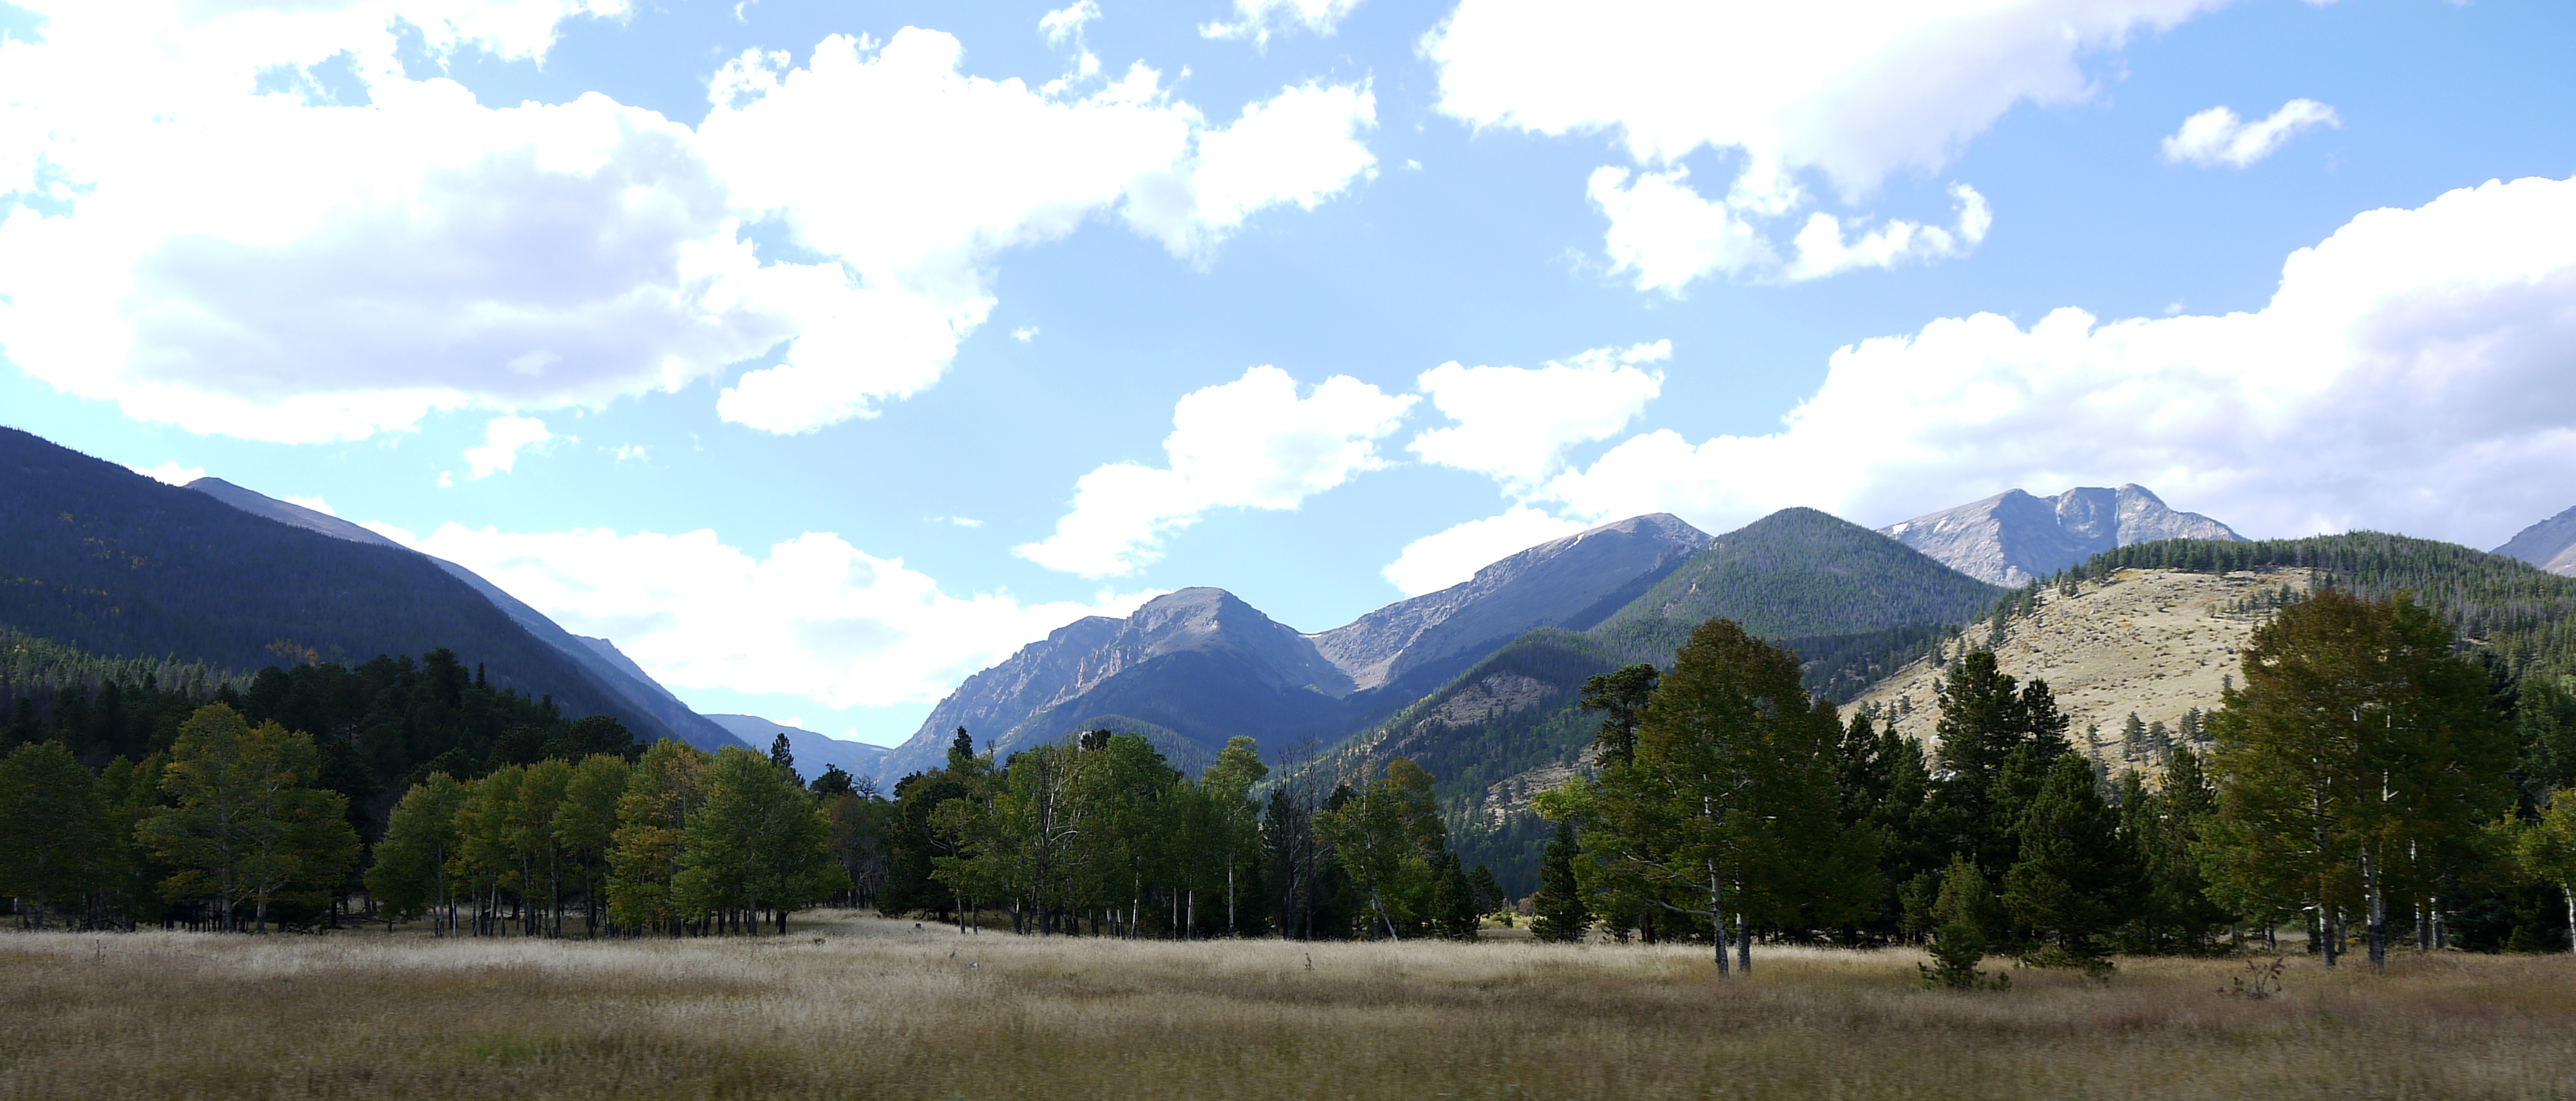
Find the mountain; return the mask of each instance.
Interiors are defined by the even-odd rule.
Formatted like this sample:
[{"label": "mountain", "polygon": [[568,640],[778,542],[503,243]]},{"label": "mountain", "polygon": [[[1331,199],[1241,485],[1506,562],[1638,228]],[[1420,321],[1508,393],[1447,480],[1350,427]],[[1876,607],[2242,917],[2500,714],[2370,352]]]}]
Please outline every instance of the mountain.
[{"label": "mountain", "polygon": [[1147,735],[1177,766],[1211,759],[1231,735],[1252,735],[1267,749],[1310,738],[1328,743],[1415,700],[1520,635],[1541,626],[1588,627],[1617,610],[1706,545],[1709,538],[1674,517],[1657,514],[1610,524],[1508,556],[1456,586],[1376,610],[1342,627],[1309,636],[1277,623],[1232,595],[1213,588],[1187,589],[1152,600],[1126,621],[1094,616],[1069,625],[969,679],[937,707],[916,735],[888,755],[886,776],[939,766],[958,726],[967,727],[979,746],[1009,751],[1101,725]]},{"label": "mountain", "polygon": [[1189,588],[1155,598],[1124,620],[1087,616],[967,680],[936,707],[918,733],[889,754],[885,767],[891,776],[939,766],[957,726],[967,727],[980,748],[1007,754],[1071,734],[1095,717],[1121,714],[1178,732],[1212,752],[1234,734],[1250,734],[1269,746],[1299,736],[1333,734],[1355,684],[1305,637],[1219,588]]},{"label": "mountain", "polygon": [[559,648],[547,645],[475,589],[424,556],[375,543],[335,538],[239,510],[205,493],[172,487],[14,429],[0,429],[0,624],[97,655],[166,655],[240,670],[313,661],[361,662],[382,653],[421,656],[446,648],[485,672],[494,686],[553,700],[567,716],[614,716],[644,740],[680,735],[666,722],[632,702]]},{"label": "mountain", "polygon": [[2576,577],[2576,507],[2528,527],[2493,552],[2530,563],[2557,575]]},{"label": "mountain", "polygon": [[2115,489],[2088,487],[2071,489],[2051,497],[2037,497],[2018,489],[1879,529],[1883,533],[1961,572],[1993,584],[2018,588],[2117,547],[2168,539],[2241,540],[2231,528],[2203,515],[2173,511],[2145,487],[2127,483]]},{"label": "mountain", "polygon": [[778,734],[785,733],[799,773],[810,782],[828,767],[836,766],[856,777],[881,776],[881,766],[887,752],[886,747],[835,738],[754,716],[733,714],[716,714],[705,717],[741,741],[765,752]]},{"label": "mountain", "polygon": [[1545,625],[1583,631],[1620,609],[1710,543],[1710,537],[1669,514],[1651,514],[1600,527],[1517,553],[1483,568],[1467,582],[1370,612],[1349,624],[1312,636],[1317,648],[1363,690],[1385,689],[1410,697],[1426,692],[1516,637]]},{"label": "mountain", "polygon": [[1850,522],[1813,509],[1791,507],[1719,537],[1623,608],[1608,616],[1592,634],[1631,660],[1666,661],[1697,625],[1715,616],[1734,619],[1752,634],[1796,644],[1968,621],[2004,595],[2001,589],[1961,574],[1924,554]]},{"label": "mountain", "polygon": [[1584,632],[1544,628],[1524,634],[1340,747],[1321,767],[1346,777],[1373,770],[1398,755],[1429,768],[1463,862],[1489,864],[1511,894],[1534,889],[1538,855],[1550,833],[1529,811],[1530,799],[1585,766],[1599,718],[1579,710],[1580,686],[1591,675],[1641,660],[1667,666],[1692,629],[1713,616],[1732,617],[1753,633],[1796,648],[1809,689],[1848,696],[1895,669],[1994,605],[2008,591],[1970,578],[1875,532],[1813,509],[1788,509],[1713,539]]},{"label": "mountain", "polygon": [[[719,725],[694,712],[606,640],[570,634],[547,617],[461,565],[431,556],[419,556],[471,588],[539,641],[563,655],[633,707],[658,719],[662,730],[695,747],[711,751],[741,742]],[[243,512],[334,539],[417,554],[384,536],[339,518],[267,496],[212,476],[194,480],[184,488],[207,495]]]}]

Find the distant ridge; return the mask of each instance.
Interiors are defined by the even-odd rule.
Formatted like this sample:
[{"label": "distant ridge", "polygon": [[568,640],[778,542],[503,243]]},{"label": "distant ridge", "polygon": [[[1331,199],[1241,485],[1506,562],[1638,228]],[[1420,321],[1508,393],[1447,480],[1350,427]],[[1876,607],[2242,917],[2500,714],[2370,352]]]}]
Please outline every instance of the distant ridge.
[{"label": "distant ridge", "polygon": [[2576,577],[2576,507],[2571,507],[2555,516],[2530,526],[2496,549],[2495,553],[2519,559],[2558,575]]},{"label": "distant ridge", "polygon": [[2236,540],[2243,538],[2226,525],[2203,515],[2174,511],[2146,487],[2127,483],[2115,489],[2080,487],[2049,497],[2036,497],[2020,489],[1922,516],[1878,530],[1954,569],[1988,583],[2016,588],[2080,563],[2101,552],[2138,543],[2177,538]]},{"label": "distant ridge", "polygon": [[173,487],[15,429],[0,429],[0,594],[0,623],[95,654],[166,655],[244,670],[309,661],[362,662],[380,654],[423,655],[443,647],[487,671],[492,684],[534,697],[551,696],[567,716],[611,715],[645,739],[675,735],[664,721],[629,700],[562,650],[542,642],[476,590],[421,555],[370,542],[344,540],[241,511],[207,494]]},{"label": "distant ridge", "polygon": [[880,775],[886,747],[839,739],[756,716],[736,714],[713,714],[705,717],[745,744],[766,753],[777,733],[787,734],[798,772],[810,783],[828,767],[837,766],[855,777],[868,776],[879,777],[887,794],[891,796],[891,780]]},{"label": "distant ridge", "polygon": [[654,717],[667,733],[702,750],[745,744],[721,726],[694,712],[606,640],[572,635],[550,619],[461,565],[414,551],[371,530],[339,518],[267,496],[212,476],[192,481],[184,488],[205,494],[249,514],[339,540],[394,549],[423,558],[470,587],[528,633],[577,664],[634,707]]}]

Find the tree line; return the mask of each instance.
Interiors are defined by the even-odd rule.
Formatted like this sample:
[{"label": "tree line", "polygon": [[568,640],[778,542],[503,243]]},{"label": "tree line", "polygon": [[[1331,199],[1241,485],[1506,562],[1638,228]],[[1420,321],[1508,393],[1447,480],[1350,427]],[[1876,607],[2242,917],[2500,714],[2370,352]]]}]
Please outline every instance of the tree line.
[{"label": "tree line", "polygon": [[1869,943],[1927,940],[1948,951],[1935,981],[1972,986],[1988,948],[2007,948],[2037,962],[2100,968],[2112,952],[2204,951],[2300,926],[2329,966],[2356,941],[2374,964],[2394,945],[2538,948],[2565,929],[2538,904],[2552,893],[2576,925],[2576,693],[2553,671],[2512,678],[2491,655],[2463,651],[2445,620],[2402,594],[2376,601],[2331,587],[2282,609],[2243,650],[2242,681],[2205,720],[2209,748],[2172,744],[2154,774],[2132,767],[2116,774],[2070,744],[2067,720],[2044,681],[2019,684],[1979,650],[1947,666],[1934,750],[1800,690],[1797,655],[1719,619],[1698,627],[1668,674],[1642,664],[1591,679],[1584,705],[1606,713],[1596,738],[1597,771],[1540,798],[1541,813],[1559,827],[1542,863],[1538,935],[1567,940],[1598,926],[1614,938],[1693,939],[1716,944],[1719,968],[1749,968],[1756,938]]}]

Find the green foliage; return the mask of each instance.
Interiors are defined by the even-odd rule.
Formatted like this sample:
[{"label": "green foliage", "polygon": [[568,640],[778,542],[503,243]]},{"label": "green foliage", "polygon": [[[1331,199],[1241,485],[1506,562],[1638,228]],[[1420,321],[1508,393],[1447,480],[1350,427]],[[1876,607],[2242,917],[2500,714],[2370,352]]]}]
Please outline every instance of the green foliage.
[{"label": "green foliage", "polygon": [[57,742],[21,746],[0,760],[0,839],[0,895],[19,899],[30,909],[35,929],[44,929],[50,912],[74,909],[78,900],[96,886],[102,862],[110,857],[115,840],[112,820],[100,800],[95,779]]},{"label": "green foliage", "polygon": [[704,772],[705,800],[681,830],[680,869],[672,881],[673,901],[683,920],[703,921],[734,916],[734,926],[756,934],[762,914],[782,914],[826,899],[848,885],[828,849],[829,819],[785,766],[746,749],[729,747],[719,752]]},{"label": "green foliage", "polygon": [[2017,925],[2053,936],[2058,959],[2075,962],[2099,960],[2107,951],[2102,936],[2131,913],[2142,892],[2131,838],[2123,834],[2117,814],[2099,795],[2091,765],[2077,754],[2062,754],[2047,773],[2044,784],[2018,822],[2018,856],[2005,878],[2002,901]]},{"label": "green foliage", "polygon": [[1989,976],[1980,969],[1992,946],[1993,929],[2000,925],[2000,909],[1977,867],[1962,855],[1954,859],[1940,880],[1938,899],[1931,911],[1936,923],[1931,965],[1917,965],[1927,988],[1956,990],[2009,989],[2009,975],[1999,973]]},{"label": "green foliage", "polygon": [[1594,631],[1624,653],[1630,643],[1654,646],[1658,659],[1682,639],[1698,624],[1720,616],[1735,621],[1750,635],[1773,639],[1818,638],[1921,625],[1965,622],[1993,604],[2004,590],[1969,578],[1887,537],[1814,509],[1786,509],[1713,541],[1711,545]]},{"label": "green foliage", "polygon": [[[2467,860],[2481,821],[2493,821],[2510,808],[2511,737],[2490,712],[2487,677],[2452,651],[2450,629],[2406,596],[2375,603],[2339,590],[2325,590],[2257,629],[2244,652],[2245,683],[2213,718],[2220,811],[2208,831],[2207,862],[2220,894],[2245,911],[2278,913],[2299,906],[2365,918],[2374,963],[2385,953],[2387,898],[2425,899]],[[2327,937],[2324,962],[2334,964],[2334,937]]]},{"label": "green foliage", "polygon": [[1531,928],[1534,939],[1551,942],[1581,941],[1591,923],[1591,916],[1583,901],[1583,893],[1573,868],[1578,848],[1571,822],[1560,821],[1556,825],[1555,836],[1547,845],[1541,865],[1540,887],[1532,899],[1533,919]]},{"label": "green foliage", "polygon": [[170,900],[206,904],[220,928],[239,929],[246,905],[253,928],[265,931],[272,903],[285,902],[313,908],[341,883],[355,860],[359,840],[346,822],[343,796],[310,785],[322,762],[311,737],[289,731],[272,721],[253,726],[227,705],[212,704],[200,709],[181,727],[159,785],[170,802],[141,824],[137,835],[156,857],[177,870],[162,883]]}]

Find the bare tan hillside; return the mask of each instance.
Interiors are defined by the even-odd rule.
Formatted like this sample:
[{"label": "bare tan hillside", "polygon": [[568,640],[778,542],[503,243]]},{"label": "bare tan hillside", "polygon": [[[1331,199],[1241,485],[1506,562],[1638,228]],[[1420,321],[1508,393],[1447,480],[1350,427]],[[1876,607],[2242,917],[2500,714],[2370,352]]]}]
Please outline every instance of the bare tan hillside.
[{"label": "bare tan hillside", "polygon": [[[2020,680],[2046,680],[2062,710],[2071,717],[2070,739],[2085,749],[2087,727],[2100,727],[2099,757],[2119,760],[2119,733],[2130,713],[2178,731],[2183,715],[2194,707],[2205,713],[2219,706],[2224,680],[2238,671],[2240,649],[2270,610],[2231,610],[2254,602],[2262,590],[2306,592],[2310,581],[2304,570],[2218,575],[2164,571],[2123,570],[2109,577],[2080,583],[2071,597],[2046,589],[2037,612],[2009,619],[1996,653],[2000,669]],[[1901,731],[1932,748],[1939,707],[1933,685],[1944,675],[1929,658],[1910,664],[1852,702],[1894,717]],[[1990,629],[1982,624],[1970,629],[1965,645],[1984,645]],[[1955,642],[1950,657],[1966,652]]]}]

